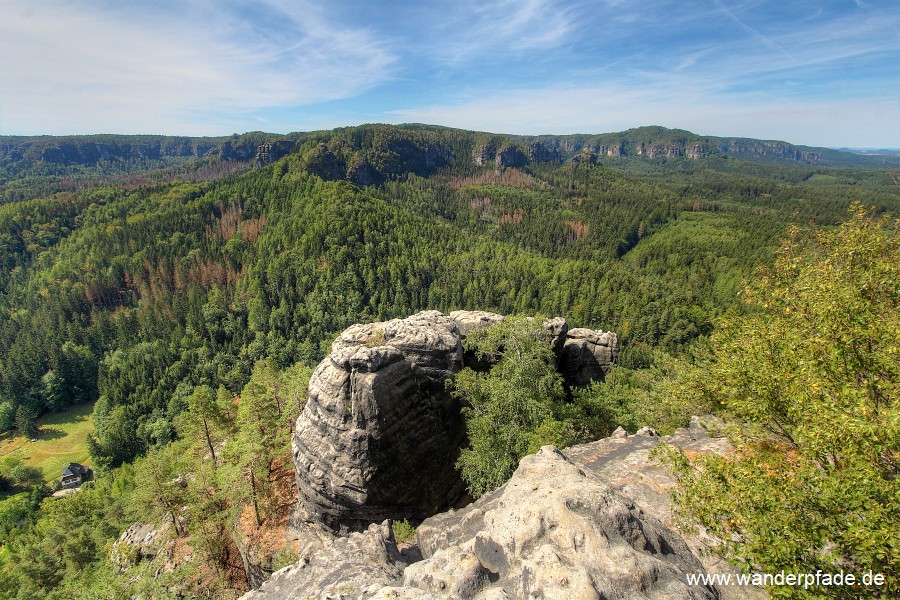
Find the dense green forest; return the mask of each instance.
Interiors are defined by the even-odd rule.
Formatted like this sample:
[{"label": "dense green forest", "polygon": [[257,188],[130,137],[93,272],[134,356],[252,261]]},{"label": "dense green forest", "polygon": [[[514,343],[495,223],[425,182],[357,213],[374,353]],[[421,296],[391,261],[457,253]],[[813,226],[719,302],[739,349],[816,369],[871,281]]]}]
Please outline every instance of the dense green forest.
[{"label": "dense green forest", "polygon": [[[234,140],[230,152],[197,155],[196,147],[180,156],[69,166],[22,158],[3,161],[0,213],[0,430],[30,431],[40,414],[96,400],[90,452],[100,476],[93,490],[43,506],[41,485],[3,502],[0,531],[3,594],[26,597],[73,594],[66,573],[112,597],[122,592],[104,546],[153,504],[135,492],[135,481],[162,467],[171,469],[153,481],[175,478],[173,452],[188,458],[206,450],[190,446],[188,430],[240,437],[267,418],[286,437],[297,406],[251,415],[234,408],[233,398],[264,397],[286,377],[293,382],[325,355],[333,336],[352,323],[404,316],[425,308],[491,310],[507,314],[559,315],[578,325],[617,331],[621,345],[619,378],[638,388],[652,370],[666,370],[670,356],[689,356],[713,330],[717,318],[752,311],[737,296],[757,265],[770,264],[790,224],[830,228],[847,219],[850,202],[857,201],[877,212],[900,214],[900,195],[886,170],[748,162],[722,153],[699,157],[598,156],[584,161],[538,140],[423,126],[364,126],[299,135],[289,155],[261,167],[247,161],[253,154],[235,155],[234,147],[265,142],[261,133]],[[236,517],[225,498],[258,499],[257,489],[234,494],[242,478],[232,473],[260,458],[247,449],[213,461],[215,485],[157,490],[157,498],[191,493],[217,527]],[[83,514],[83,544],[38,574],[17,566],[62,535],[69,510]],[[221,569],[212,574],[225,589],[236,589],[234,553],[221,529],[195,539]],[[603,405],[608,423],[635,424],[610,401]],[[276,435],[258,452],[284,451],[285,441]],[[255,520],[261,524],[277,508],[256,506]],[[83,567],[97,567],[97,582]]]}]

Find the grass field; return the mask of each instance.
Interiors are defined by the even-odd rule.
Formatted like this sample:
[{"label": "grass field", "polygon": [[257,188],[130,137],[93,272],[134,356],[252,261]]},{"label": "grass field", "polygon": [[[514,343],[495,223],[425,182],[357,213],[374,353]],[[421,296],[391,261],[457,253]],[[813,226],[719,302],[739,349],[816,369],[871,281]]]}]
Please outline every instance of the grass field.
[{"label": "grass field", "polygon": [[24,464],[38,468],[43,472],[46,481],[60,478],[62,469],[70,462],[75,462],[85,465],[91,465],[87,444],[88,435],[93,431],[92,414],[93,402],[70,407],[67,411],[45,415],[38,420],[40,431],[33,442],[14,432],[6,432],[0,436],[0,458],[12,455],[21,459]]}]

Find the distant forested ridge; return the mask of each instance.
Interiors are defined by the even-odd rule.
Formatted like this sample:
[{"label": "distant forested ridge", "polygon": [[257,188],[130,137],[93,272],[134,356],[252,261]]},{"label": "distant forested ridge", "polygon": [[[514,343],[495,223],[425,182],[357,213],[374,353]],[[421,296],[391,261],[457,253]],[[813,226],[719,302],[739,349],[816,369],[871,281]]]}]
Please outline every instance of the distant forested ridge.
[{"label": "distant forested ridge", "polygon": [[[337,162],[329,162],[329,156],[320,157],[325,174],[336,174],[340,168],[347,177],[368,184],[375,178],[413,172],[419,174],[450,163],[471,163],[501,167],[516,167],[535,162],[589,162],[634,157],[647,159],[682,158],[697,160],[732,157],[765,164],[802,165],[821,167],[900,167],[900,158],[894,155],[875,155],[795,145],[779,141],[701,136],[694,133],[655,126],[637,128],[617,133],[550,136],[514,136],[478,133],[424,125],[408,125],[389,128],[395,133],[384,135],[385,126],[367,126],[324,132],[277,134],[254,132],[224,137],[189,137],[142,135],[0,136],[0,203],[32,198],[87,185],[96,185],[98,178],[118,177],[117,184],[156,181],[195,172],[199,166],[227,162],[267,164],[312,141],[342,137],[356,154],[349,164],[345,152],[333,153]],[[208,178],[222,169],[194,174],[195,178]],[[426,137],[434,143],[420,144]]]}]

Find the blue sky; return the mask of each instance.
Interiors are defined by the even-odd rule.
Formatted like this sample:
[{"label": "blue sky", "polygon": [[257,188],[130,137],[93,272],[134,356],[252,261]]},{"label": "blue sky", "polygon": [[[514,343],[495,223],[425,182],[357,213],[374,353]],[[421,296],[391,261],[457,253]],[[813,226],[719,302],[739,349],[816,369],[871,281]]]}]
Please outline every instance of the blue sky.
[{"label": "blue sky", "polygon": [[137,133],[220,135],[256,130],[276,132],[304,131],[370,122],[420,122],[504,133],[601,133],[654,124],[681,128],[708,135],[757,137],[818,146],[900,147],[900,0],[643,0],[389,1],[335,0],[326,3],[301,0],[0,0],[0,134]]}]

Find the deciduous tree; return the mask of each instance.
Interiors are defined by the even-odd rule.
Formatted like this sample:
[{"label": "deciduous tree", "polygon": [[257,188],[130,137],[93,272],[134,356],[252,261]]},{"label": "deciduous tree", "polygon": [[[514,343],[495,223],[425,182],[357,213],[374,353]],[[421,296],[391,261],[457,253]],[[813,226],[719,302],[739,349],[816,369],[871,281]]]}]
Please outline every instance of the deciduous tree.
[{"label": "deciduous tree", "polygon": [[[724,322],[713,338],[714,361],[700,371],[687,392],[707,394],[740,424],[734,430],[737,452],[732,458],[710,457],[692,466],[684,457],[676,461],[685,487],[679,498],[684,508],[725,541],[727,554],[750,569],[814,572],[818,569],[883,573],[888,585],[867,590],[855,589],[852,594],[895,596],[900,592],[900,410],[900,238],[895,221],[874,217],[856,206],[850,220],[834,231],[817,231],[807,239],[796,227],[782,246],[773,269],[761,272],[744,296],[755,312]],[[846,590],[822,587],[814,593],[841,596]],[[804,591],[786,587],[775,592],[791,597]]]}]

